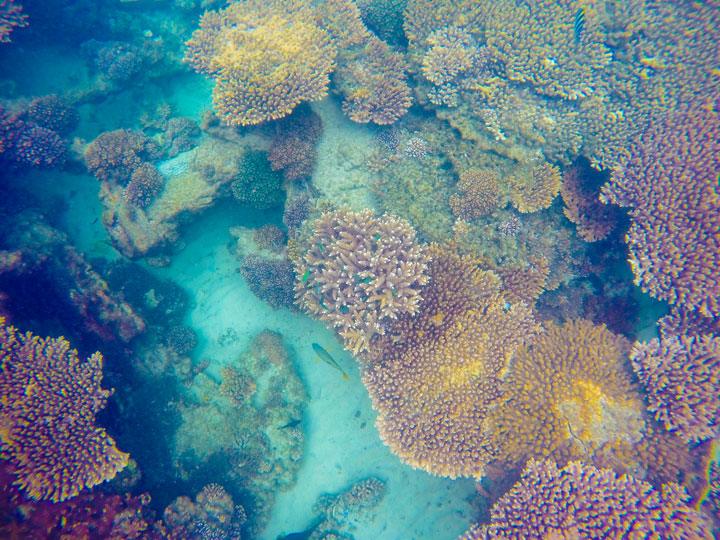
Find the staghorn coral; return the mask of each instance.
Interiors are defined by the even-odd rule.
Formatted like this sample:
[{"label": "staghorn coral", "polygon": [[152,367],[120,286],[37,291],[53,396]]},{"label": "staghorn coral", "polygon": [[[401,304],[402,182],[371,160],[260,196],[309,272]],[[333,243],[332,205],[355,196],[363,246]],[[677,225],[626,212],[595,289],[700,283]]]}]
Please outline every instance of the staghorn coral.
[{"label": "staghorn coral", "polygon": [[252,125],[285,116],[302,102],[319,100],[327,95],[329,76],[333,69],[336,51],[329,34],[316,24],[314,11],[302,2],[295,0],[283,2],[277,1],[243,0],[219,11],[206,12],[200,19],[200,27],[188,42],[185,59],[197,71],[214,78],[213,104],[220,117],[229,125]]},{"label": "staghorn coral", "polygon": [[718,415],[720,411],[717,390],[720,385],[720,338],[710,335],[663,336],[660,340],[654,339],[649,342],[636,342],[631,353],[632,364],[641,384],[647,393],[648,409],[668,430],[676,434],[687,443],[693,443],[716,436],[718,432]]},{"label": "staghorn coral", "polygon": [[454,194],[448,199],[454,215],[464,220],[470,221],[491,213],[499,206],[499,190],[497,173],[490,169],[470,169],[460,174],[457,186],[462,195]]},{"label": "staghorn coral", "polygon": [[576,225],[577,231],[581,238],[588,242],[593,242],[605,239],[616,226],[620,213],[617,208],[602,204],[599,199],[600,191],[600,183],[604,181],[604,176],[591,168],[587,160],[579,160],[570,168],[564,171],[560,191],[565,206],[564,213],[569,220]]},{"label": "staghorn coral", "polygon": [[511,464],[522,464],[530,457],[551,457],[562,464],[573,458],[589,458],[599,446],[627,440],[638,441],[644,424],[642,417],[643,406],[639,395],[624,367],[630,345],[626,338],[612,334],[604,326],[596,326],[586,320],[568,321],[563,327],[551,324],[537,337],[531,346],[520,349],[514,357],[504,378],[501,390],[505,398],[491,414],[490,421],[492,439],[500,457]]},{"label": "staghorn coral", "polygon": [[377,337],[385,334],[386,326],[400,315],[416,313],[421,300],[420,291],[429,278],[425,274],[428,258],[416,239],[415,232],[405,220],[389,215],[375,217],[372,211],[351,212],[347,207],[321,215],[313,225],[314,234],[309,241],[309,247],[302,260],[296,267],[296,303],[310,315],[337,329],[347,349],[356,354],[367,350],[371,342]]},{"label": "staghorn coral", "polygon": [[615,167],[611,181],[603,187],[602,201],[632,208],[633,224],[627,236],[631,263],[636,283],[652,296],[691,309],[696,309],[704,316],[720,315],[720,277],[716,270],[720,265],[720,198],[717,186],[717,172],[720,168],[720,102],[716,95],[682,105],[673,113],[653,125],[631,144],[631,154]]},{"label": "staghorn coral", "polygon": [[461,539],[468,540],[511,539],[516,540],[579,540],[585,538],[660,538],[668,540],[708,539],[712,537],[707,519],[689,505],[690,498],[684,488],[674,483],[667,484],[658,489],[629,475],[618,476],[610,469],[600,469],[574,460],[561,469],[552,461],[540,461],[530,460],[520,479],[493,507],[489,525],[474,525]]},{"label": "staghorn coral", "polygon": [[61,501],[76,496],[85,488],[90,488],[114,477],[128,463],[128,454],[119,451],[105,430],[95,426],[95,414],[103,409],[111,392],[100,388],[102,376],[102,355],[96,352],[85,362],[79,361],[77,354],[63,338],[40,338],[29,333],[19,334],[15,328],[4,326],[4,319],[0,319],[0,357],[2,370],[0,374],[0,393],[3,397],[0,426],[0,450],[2,457],[12,464],[17,483],[31,498]]},{"label": "staghorn coral", "polygon": [[513,205],[522,213],[532,213],[549,207],[560,190],[561,184],[561,177],[558,167],[550,164],[542,159],[533,159],[526,167],[520,168],[510,180]]},{"label": "staghorn coral", "polygon": [[[504,65],[508,80],[531,83],[539,93],[571,100],[586,97],[604,90],[601,75],[612,59],[611,51],[603,42],[604,36],[595,11],[590,5],[578,6],[570,0],[553,1],[539,0],[530,5],[504,1],[494,3],[486,28],[487,45],[492,56],[500,60]],[[584,23],[580,29],[574,27],[579,10],[583,10]]]},{"label": "staghorn coral", "polygon": [[495,273],[478,269],[481,259],[471,256],[462,257],[434,245],[428,248],[430,281],[422,290],[423,298],[415,315],[403,314],[380,341],[374,345],[364,370],[363,379],[378,415],[377,424],[381,438],[403,462],[432,473],[453,478],[460,476],[482,477],[487,463],[493,459],[495,453],[486,429],[489,409],[499,396],[499,376],[516,349],[531,339],[538,329],[530,310],[524,303],[507,304],[500,290],[500,279]]},{"label": "staghorn coral", "polygon": [[22,11],[22,5],[14,3],[14,0],[0,0],[0,43],[6,43],[11,41],[9,37],[10,34],[14,28],[21,28],[27,26],[27,16]]}]

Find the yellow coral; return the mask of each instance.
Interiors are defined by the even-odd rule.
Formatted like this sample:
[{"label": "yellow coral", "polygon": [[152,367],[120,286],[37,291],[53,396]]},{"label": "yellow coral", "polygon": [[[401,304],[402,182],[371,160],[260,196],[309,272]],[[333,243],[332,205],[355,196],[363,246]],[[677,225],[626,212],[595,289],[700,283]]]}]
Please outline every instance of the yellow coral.
[{"label": "yellow coral", "polygon": [[633,443],[641,439],[645,423],[643,416],[644,408],[639,394],[624,366],[630,346],[628,339],[613,334],[603,326],[596,326],[585,320],[569,321],[562,327],[551,324],[538,336],[530,347],[522,348],[513,359],[504,380],[502,391],[507,397],[492,413],[490,422],[493,440],[501,457],[512,464],[520,464],[532,457],[552,457],[561,462],[576,458],[588,458],[601,446],[626,441]]},{"label": "yellow coral", "polygon": [[558,167],[541,160],[535,160],[529,168],[524,167],[519,169],[517,174],[511,180],[511,197],[514,205],[521,213],[532,213],[549,207],[560,190],[561,184],[561,177]]},{"label": "yellow coral", "polygon": [[212,76],[216,83],[213,93],[213,103],[220,116],[230,125],[250,125],[286,116],[301,102],[319,100],[327,95],[329,79],[337,52],[328,33],[314,23],[315,17],[311,9],[300,2],[262,2],[258,0],[235,2],[223,11],[206,13],[201,19],[199,28],[187,43],[188,48],[185,59],[198,71]]}]

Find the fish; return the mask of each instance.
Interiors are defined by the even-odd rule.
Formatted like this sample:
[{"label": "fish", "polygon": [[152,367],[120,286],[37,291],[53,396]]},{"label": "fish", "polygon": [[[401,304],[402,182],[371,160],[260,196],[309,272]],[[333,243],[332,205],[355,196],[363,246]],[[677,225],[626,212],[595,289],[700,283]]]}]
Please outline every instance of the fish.
[{"label": "fish", "polygon": [[575,40],[579,44],[581,35],[584,29],[585,21],[585,8],[580,8],[576,13],[574,24],[574,30]]},{"label": "fish", "polygon": [[318,357],[324,361],[328,364],[338,369],[342,373],[345,380],[349,379],[348,375],[344,371],[340,366],[332,357],[323,347],[316,343],[312,343],[312,347]]},{"label": "fish", "polygon": [[298,426],[302,421],[301,419],[291,419],[289,422],[277,428],[278,429],[294,428]]},{"label": "fish", "polygon": [[302,277],[302,282],[306,282],[310,275],[310,269],[308,268]]}]

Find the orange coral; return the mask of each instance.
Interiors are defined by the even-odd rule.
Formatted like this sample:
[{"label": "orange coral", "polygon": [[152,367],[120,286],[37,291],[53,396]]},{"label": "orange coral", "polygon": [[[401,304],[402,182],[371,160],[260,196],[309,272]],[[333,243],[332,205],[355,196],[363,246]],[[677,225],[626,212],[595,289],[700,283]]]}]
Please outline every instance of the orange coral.
[{"label": "orange coral", "polygon": [[644,407],[637,391],[623,365],[630,350],[630,342],[622,336],[614,335],[603,326],[596,326],[585,320],[569,321],[562,327],[551,324],[536,339],[531,346],[522,348],[514,358],[504,380],[502,391],[508,397],[492,413],[491,422],[492,436],[501,456],[510,463],[519,464],[532,457],[552,457],[562,463],[573,458],[590,457],[597,448],[620,439],[639,440],[644,423],[642,416]]},{"label": "orange coral", "polygon": [[488,409],[498,394],[498,376],[516,349],[534,335],[538,328],[528,307],[523,304],[507,305],[500,291],[500,280],[495,273],[478,269],[479,259],[471,256],[462,257],[431,245],[430,282],[422,291],[423,299],[416,316],[402,315],[375,347],[364,372],[363,380],[379,413],[377,424],[382,439],[404,462],[432,473],[451,477],[466,476],[482,477],[486,464],[493,459],[494,453],[485,429]]},{"label": "orange coral", "polygon": [[237,2],[218,12],[209,12],[202,16],[199,27],[188,42],[185,59],[198,71],[214,78],[216,83],[213,93],[213,102],[216,110],[229,125],[251,125],[288,115],[300,102],[320,100],[327,95],[330,74],[333,70],[336,50],[328,33],[314,23],[315,15],[311,8],[298,1],[281,2],[275,1],[246,0]]},{"label": "orange coral", "polygon": [[511,196],[514,206],[522,213],[532,213],[549,207],[560,190],[561,184],[561,177],[558,167],[550,164],[540,158],[533,161],[529,168],[524,167],[510,180],[511,186]]}]

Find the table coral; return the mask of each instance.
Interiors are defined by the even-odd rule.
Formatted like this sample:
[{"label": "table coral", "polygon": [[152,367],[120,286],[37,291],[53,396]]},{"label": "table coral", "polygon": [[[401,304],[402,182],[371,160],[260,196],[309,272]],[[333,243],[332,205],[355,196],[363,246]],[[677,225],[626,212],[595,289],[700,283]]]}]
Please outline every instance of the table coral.
[{"label": "table coral", "polygon": [[485,465],[495,457],[486,428],[489,409],[499,396],[499,378],[513,354],[521,345],[531,340],[538,329],[530,310],[524,303],[508,304],[502,294],[500,278],[492,272],[478,269],[480,259],[470,256],[462,257],[434,245],[428,252],[432,259],[429,265],[430,282],[422,289],[422,300],[416,315],[403,314],[371,352],[372,356],[364,365],[363,379],[378,414],[377,425],[382,439],[404,462],[432,473],[451,477],[466,476],[483,477]]},{"label": "table coral", "polygon": [[200,19],[200,27],[188,42],[185,59],[197,71],[214,78],[213,103],[219,115],[229,125],[251,125],[288,115],[299,103],[319,100],[327,95],[329,76],[335,65],[336,50],[328,33],[316,24],[314,10],[298,1],[283,2],[277,1],[244,0],[219,11],[206,12]]},{"label": "table coral", "polygon": [[17,483],[31,498],[61,501],[77,495],[85,488],[90,488],[114,477],[128,463],[128,454],[119,451],[104,429],[95,427],[95,414],[103,409],[111,392],[100,388],[102,373],[102,356],[96,352],[85,362],[79,361],[77,354],[63,338],[40,338],[29,333],[19,334],[14,327],[4,327],[4,320],[0,319],[0,355],[2,370],[0,374],[0,393],[3,397],[0,427],[0,449],[2,456],[13,465]]},{"label": "table coral", "polygon": [[560,463],[579,457],[590,458],[597,448],[621,440],[639,440],[644,423],[642,416],[644,408],[639,394],[624,367],[631,344],[625,338],[611,333],[604,326],[596,326],[586,320],[568,321],[563,327],[549,324],[530,346],[518,351],[505,375],[501,391],[505,398],[491,414],[490,425],[493,441],[501,458],[512,464],[521,464],[530,457],[552,457]]},{"label": "table coral", "polygon": [[714,95],[685,104],[652,126],[632,143],[629,155],[615,167],[611,181],[603,187],[603,201],[631,207],[633,224],[627,236],[631,263],[636,283],[652,296],[668,302],[699,310],[704,316],[720,315],[720,278],[716,270],[720,267],[720,197],[717,174],[720,167],[720,100]]},{"label": "table coral", "polygon": [[612,471],[573,461],[560,470],[554,462],[532,460],[527,465],[520,480],[493,507],[489,525],[474,525],[461,539],[466,540],[511,539],[516,540],[568,540],[584,538],[660,538],[668,540],[712,539],[708,520],[689,505],[690,498],[684,488],[672,482],[656,490],[649,484],[627,475],[618,476]]},{"label": "table coral", "polygon": [[631,358],[634,370],[647,393],[648,409],[669,430],[675,433],[685,442],[692,443],[717,436],[720,407],[716,391],[720,385],[720,338],[712,335],[678,336],[666,336],[646,342],[637,342],[632,349]]},{"label": "table coral", "polygon": [[377,218],[371,210],[356,212],[344,208],[323,214],[313,225],[314,232],[301,263],[296,266],[296,302],[310,315],[336,328],[343,340],[346,348],[356,354],[367,350],[372,341],[385,333],[388,325],[400,315],[417,313],[421,299],[420,290],[429,278],[425,273],[429,259],[418,242],[413,228],[403,219],[388,215]]}]

